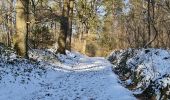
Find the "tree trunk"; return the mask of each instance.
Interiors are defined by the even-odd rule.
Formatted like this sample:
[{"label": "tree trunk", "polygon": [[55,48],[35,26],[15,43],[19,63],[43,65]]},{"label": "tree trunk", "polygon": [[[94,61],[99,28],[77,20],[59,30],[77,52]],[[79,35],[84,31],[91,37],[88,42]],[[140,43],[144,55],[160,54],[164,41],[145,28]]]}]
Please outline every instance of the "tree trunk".
[{"label": "tree trunk", "polygon": [[71,52],[71,45],[72,31],[72,24],[73,16],[73,12],[74,0],[69,0],[68,13],[68,31],[67,35],[68,33],[67,38],[67,47],[66,45],[68,51],[69,49]]},{"label": "tree trunk", "polygon": [[[151,35],[151,21],[150,8],[150,0],[148,0],[148,10],[147,8],[148,12],[148,41],[150,41]],[[148,44],[144,47],[150,47],[150,43],[148,46]]]},{"label": "tree trunk", "polygon": [[[148,28],[149,36],[148,41],[149,39],[148,43],[144,46],[144,48],[149,47],[151,47],[152,42],[156,40],[154,39],[156,39],[158,35],[158,31],[155,25],[155,18],[154,20],[155,13],[154,8],[155,10],[155,5],[153,0],[148,0]],[[151,28],[153,33],[155,30],[155,36],[154,34],[153,39],[151,39]],[[152,5],[152,15],[151,17],[151,12],[150,9],[151,11],[150,7],[151,9],[150,5],[151,7],[150,2]]]},{"label": "tree trunk", "polygon": [[67,9],[68,4],[68,0],[64,0],[64,3],[62,12],[62,16],[60,22],[61,26],[60,24],[60,31],[58,39],[58,47],[57,52],[62,54],[66,54],[65,49],[66,51],[66,43],[68,28],[68,11],[67,13],[68,7]]},{"label": "tree trunk", "polygon": [[27,44],[28,28],[28,20],[29,16],[28,12],[29,6],[29,0],[17,0],[16,3],[16,33],[13,38],[14,46],[15,51],[16,49],[17,54],[21,56],[22,57],[28,58],[26,57],[28,57],[27,50]]},{"label": "tree trunk", "polygon": [[11,39],[13,32],[13,15],[12,17],[13,9],[13,4],[14,0],[10,0],[10,6],[9,10],[10,8],[9,21],[9,27],[8,40],[8,46],[11,47]]}]

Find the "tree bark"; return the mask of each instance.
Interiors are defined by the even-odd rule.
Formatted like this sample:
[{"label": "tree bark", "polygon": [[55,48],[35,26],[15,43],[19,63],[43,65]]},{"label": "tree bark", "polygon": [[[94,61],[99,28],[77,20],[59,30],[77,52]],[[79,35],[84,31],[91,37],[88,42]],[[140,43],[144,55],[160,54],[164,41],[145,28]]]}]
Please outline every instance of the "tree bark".
[{"label": "tree bark", "polygon": [[65,49],[66,51],[66,43],[68,28],[68,11],[67,13],[68,9],[67,6],[68,8],[68,0],[64,0],[63,8],[62,12],[62,16],[60,22],[61,26],[60,24],[60,31],[58,39],[58,47],[57,52],[61,54],[66,54]]},{"label": "tree bark", "polygon": [[28,12],[29,8],[29,0],[17,0],[16,3],[16,33],[13,38],[14,48],[16,50],[17,54],[21,56],[22,57],[28,58],[27,49],[27,44],[28,28],[28,24],[29,24],[28,22],[29,16]]},{"label": "tree bark", "polygon": [[67,47],[66,45],[68,51],[69,49],[71,52],[71,46],[72,32],[72,24],[73,16],[73,12],[74,0],[69,0],[68,11],[68,31],[67,35],[68,33],[67,38]]},{"label": "tree bark", "polygon": [[[148,0],[148,10],[147,8],[148,12],[148,41],[150,41],[151,35],[151,21],[150,8],[150,0]],[[151,44],[147,44],[147,45],[144,46],[146,47],[151,46],[149,45]]]}]

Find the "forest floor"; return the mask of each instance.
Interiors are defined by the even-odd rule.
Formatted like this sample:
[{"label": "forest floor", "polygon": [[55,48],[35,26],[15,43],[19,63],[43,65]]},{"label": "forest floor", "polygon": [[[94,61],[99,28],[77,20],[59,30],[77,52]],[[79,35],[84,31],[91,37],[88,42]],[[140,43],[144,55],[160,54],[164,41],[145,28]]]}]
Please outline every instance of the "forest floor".
[{"label": "forest floor", "polygon": [[1,47],[0,50],[1,55],[0,56],[0,100],[133,100],[137,99],[133,96],[132,92],[125,88],[119,83],[120,81],[117,76],[117,75],[113,73],[112,69],[113,65],[109,61],[104,58],[100,57],[88,57],[75,52],[67,52],[67,55],[56,55],[49,51],[34,50],[34,52],[30,52],[30,58],[29,60],[18,58],[14,51],[7,50]]}]

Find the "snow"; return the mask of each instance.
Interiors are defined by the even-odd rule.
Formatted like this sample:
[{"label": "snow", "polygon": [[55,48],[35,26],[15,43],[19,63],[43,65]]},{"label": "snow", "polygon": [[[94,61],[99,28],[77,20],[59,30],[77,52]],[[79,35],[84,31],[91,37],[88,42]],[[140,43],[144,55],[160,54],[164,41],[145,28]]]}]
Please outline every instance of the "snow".
[{"label": "snow", "polygon": [[121,85],[118,78],[112,71],[111,67],[114,66],[110,62],[105,59],[101,57],[88,57],[80,54],[76,52],[68,52],[67,50],[67,55],[55,54],[47,50],[47,51],[36,50],[30,54],[31,60],[22,59],[17,57],[15,53],[11,53],[7,52],[6,54],[9,54],[9,57],[4,55],[0,55],[0,100],[136,100],[132,93]]},{"label": "snow", "polygon": [[[131,49],[116,51],[112,52],[110,56],[108,58],[111,62],[115,64],[114,68],[116,71],[116,68],[121,71],[125,71],[121,69],[127,69],[128,69],[126,73],[131,73],[128,76],[129,79],[126,79],[124,83],[127,85],[132,84],[137,84],[137,86],[133,89],[134,94],[141,94],[146,89],[150,88],[151,92],[156,95],[156,97],[158,100],[161,96],[162,89],[163,90],[166,92],[162,94],[165,95],[166,93],[168,97],[169,96],[170,90],[169,85],[170,87],[170,52],[169,50],[150,48],[145,49],[141,48],[143,49]],[[123,63],[123,68],[121,66]],[[170,99],[170,97],[167,98]]]},{"label": "snow", "polygon": [[[151,79],[153,81],[158,80],[156,79],[163,77],[161,76],[168,74],[166,75],[170,74],[170,52],[166,50],[160,49],[146,49],[150,51],[146,53],[146,50],[142,49],[144,50],[138,51],[137,55],[128,60],[127,62],[128,68],[129,66],[132,70],[133,69],[141,75],[139,76],[144,76],[146,77],[142,80],[149,80]],[[164,84],[170,84],[170,80],[168,81],[164,80],[162,81],[166,83]],[[134,66],[135,65],[137,66]]]}]

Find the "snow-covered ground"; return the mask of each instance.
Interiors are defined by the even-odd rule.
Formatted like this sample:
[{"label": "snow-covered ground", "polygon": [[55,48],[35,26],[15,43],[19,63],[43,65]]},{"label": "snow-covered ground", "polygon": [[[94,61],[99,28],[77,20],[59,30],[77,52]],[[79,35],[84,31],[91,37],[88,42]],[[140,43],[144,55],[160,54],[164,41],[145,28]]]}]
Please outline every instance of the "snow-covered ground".
[{"label": "snow-covered ground", "polygon": [[158,100],[169,100],[170,98],[170,52],[169,50],[159,49],[150,48],[146,49],[130,49],[117,51],[113,52],[109,57],[109,60],[115,64],[114,70],[117,71],[118,75],[121,75],[121,78],[123,75],[125,83],[128,85],[128,84],[135,85],[135,87],[133,87],[134,91],[134,93],[141,94],[143,94],[148,97],[154,97]]},{"label": "snow-covered ground", "polygon": [[98,57],[93,57],[95,58],[85,56],[78,53],[73,53],[67,52],[67,55],[55,55],[48,51],[44,51],[38,50],[30,54],[31,60],[25,60],[17,57],[14,52],[0,48],[0,54],[1,52],[0,61],[0,100],[135,100],[135,99],[131,92],[122,86],[121,85],[117,76],[113,73],[111,68],[112,66],[106,59]]}]

